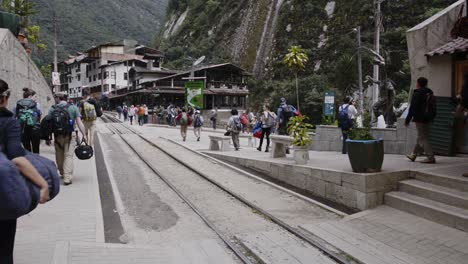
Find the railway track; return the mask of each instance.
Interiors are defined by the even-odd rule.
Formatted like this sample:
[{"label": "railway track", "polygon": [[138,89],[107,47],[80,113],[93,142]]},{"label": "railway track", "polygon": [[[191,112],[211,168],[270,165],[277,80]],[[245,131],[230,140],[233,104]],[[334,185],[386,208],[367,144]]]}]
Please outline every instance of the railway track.
[{"label": "railway track", "polygon": [[[157,142],[144,136],[140,133],[109,114],[105,114],[102,118],[111,132],[119,136],[161,180],[185,202],[226,245],[243,263],[287,263],[279,256],[275,256],[275,260],[259,258],[257,252],[249,247],[248,243],[242,243],[242,236],[238,236],[239,233],[250,233],[254,230],[260,230],[268,233],[280,240],[290,241],[289,243],[305,249],[302,257],[316,256],[316,261],[310,259],[310,262],[303,262],[298,258],[289,263],[331,263],[348,264],[356,262],[339,253],[324,246],[300,231],[298,227],[270,212],[266,209],[204,173],[199,167],[193,166],[179,155],[167,150],[171,148],[177,148],[176,144],[166,141]],[[223,204],[222,208],[217,208],[216,203]],[[275,249],[272,249],[272,256],[275,255]]]}]

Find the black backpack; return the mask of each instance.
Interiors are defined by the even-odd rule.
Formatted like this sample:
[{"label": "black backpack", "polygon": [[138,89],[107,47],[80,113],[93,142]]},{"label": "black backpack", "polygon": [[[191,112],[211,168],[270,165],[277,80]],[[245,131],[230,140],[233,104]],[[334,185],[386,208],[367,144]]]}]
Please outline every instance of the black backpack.
[{"label": "black backpack", "polygon": [[432,122],[435,118],[437,114],[437,105],[436,98],[432,92],[426,94],[425,102],[424,117],[424,121]]},{"label": "black backpack", "polygon": [[353,127],[353,121],[349,116],[349,112],[348,112],[350,105],[348,104],[345,106],[341,106],[338,115],[338,127],[347,130],[345,129],[349,129]]},{"label": "black backpack", "polygon": [[73,121],[71,121],[70,115],[67,109],[71,106],[68,104],[64,106],[62,105],[57,105],[53,106],[53,111],[49,114],[50,122],[50,128],[52,132],[53,133],[57,135],[65,135],[69,134],[73,132]]}]

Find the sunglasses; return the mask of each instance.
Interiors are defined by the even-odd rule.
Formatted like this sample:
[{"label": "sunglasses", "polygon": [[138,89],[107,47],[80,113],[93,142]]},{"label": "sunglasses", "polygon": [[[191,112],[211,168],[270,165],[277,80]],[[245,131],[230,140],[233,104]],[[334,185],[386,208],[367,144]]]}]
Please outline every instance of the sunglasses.
[{"label": "sunglasses", "polygon": [[9,97],[11,93],[11,91],[9,90],[8,90],[4,91],[4,92],[0,94],[1,97]]}]

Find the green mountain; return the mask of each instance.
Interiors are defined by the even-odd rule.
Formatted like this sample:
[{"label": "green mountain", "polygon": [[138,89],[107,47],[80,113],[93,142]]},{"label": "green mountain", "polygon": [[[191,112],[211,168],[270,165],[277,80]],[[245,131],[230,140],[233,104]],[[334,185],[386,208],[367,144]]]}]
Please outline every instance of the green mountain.
[{"label": "green mountain", "polygon": [[[157,45],[166,52],[167,58],[175,66],[187,65],[189,61],[184,58],[205,55],[209,62],[232,61],[240,65],[254,74],[257,80],[252,82],[250,86],[252,94],[251,101],[257,108],[263,102],[277,102],[278,97],[286,96],[291,102],[295,102],[295,86],[291,80],[292,72],[281,62],[291,45],[299,45],[303,47],[310,58],[305,70],[301,72],[299,81],[301,104],[301,110],[311,116],[316,121],[321,119],[321,110],[324,91],[335,90],[339,96],[354,93],[357,88],[356,33],[352,29],[361,25],[363,45],[372,48],[374,39],[374,0],[236,0],[169,0],[166,22],[160,33]],[[381,51],[386,60],[386,67],[382,68],[381,75],[393,80],[399,93],[399,103],[407,98],[407,92],[410,86],[410,76],[405,31],[456,1],[454,0],[425,0],[397,1],[389,0],[382,3],[383,22],[382,26]],[[363,61],[364,75],[372,75],[373,56],[365,52]]]},{"label": "green mountain", "polygon": [[56,14],[57,22],[59,45],[59,59],[63,60],[70,54],[85,50],[94,45],[121,40],[125,38],[137,40],[143,44],[149,45],[153,43],[154,39],[165,17],[166,12],[167,0],[136,0],[132,1],[122,0],[32,0],[35,4],[35,8],[38,12],[31,19],[32,24],[38,24],[41,28],[41,40],[47,44],[47,50],[33,55],[38,64],[46,64],[52,62],[52,57],[54,29],[54,13]]}]

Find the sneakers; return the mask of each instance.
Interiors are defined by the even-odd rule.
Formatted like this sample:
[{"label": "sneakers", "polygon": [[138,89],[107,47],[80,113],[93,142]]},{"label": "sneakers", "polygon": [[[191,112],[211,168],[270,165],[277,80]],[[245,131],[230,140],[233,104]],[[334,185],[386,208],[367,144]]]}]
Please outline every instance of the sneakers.
[{"label": "sneakers", "polygon": [[65,186],[70,185],[72,184],[72,180],[70,179],[64,179],[64,181],[63,181]]},{"label": "sneakers", "polygon": [[261,147],[258,147],[257,150],[261,152]]},{"label": "sneakers", "polygon": [[186,140],[186,137],[183,137],[183,142],[187,141]]},{"label": "sneakers", "polygon": [[200,141],[200,137],[198,137],[197,139],[198,143]]},{"label": "sneakers", "polygon": [[436,163],[435,158],[428,158],[422,161],[421,162],[421,163],[426,164],[434,164]]},{"label": "sneakers", "polygon": [[415,161],[417,156],[413,154],[409,154],[411,155],[406,155],[406,156],[410,161],[414,162]]},{"label": "sneakers", "polygon": [[265,152],[269,152],[269,148],[267,147],[265,150]]}]

